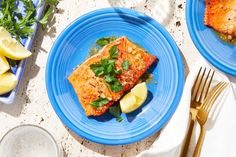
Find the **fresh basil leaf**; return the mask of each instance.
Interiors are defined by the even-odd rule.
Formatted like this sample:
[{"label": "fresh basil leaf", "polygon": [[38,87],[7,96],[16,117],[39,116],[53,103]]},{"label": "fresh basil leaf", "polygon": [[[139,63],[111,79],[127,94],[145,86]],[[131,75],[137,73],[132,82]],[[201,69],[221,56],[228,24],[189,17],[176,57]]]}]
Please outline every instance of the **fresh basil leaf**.
[{"label": "fresh basil leaf", "polygon": [[122,63],[122,67],[124,70],[128,70],[130,65],[130,62],[127,60],[126,60]]},{"label": "fresh basil leaf", "polygon": [[119,92],[123,90],[123,88],[122,84],[118,81],[115,82],[111,83],[113,84],[109,84],[110,86],[111,91],[114,92]]},{"label": "fresh basil leaf", "polygon": [[106,98],[103,98],[101,97],[96,100],[90,103],[93,107],[98,108],[103,106],[109,102],[110,101]]},{"label": "fresh basil leaf", "polygon": [[115,45],[111,47],[109,51],[110,56],[113,60],[114,59],[118,57],[118,50],[116,45]]},{"label": "fresh basil leaf", "polygon": [[109,107],[109,113],[115,117],[116,119],[116,121],[121,122],[123,120],[120,116],[121,112],[120,106],[119,105],[116,105]]}]

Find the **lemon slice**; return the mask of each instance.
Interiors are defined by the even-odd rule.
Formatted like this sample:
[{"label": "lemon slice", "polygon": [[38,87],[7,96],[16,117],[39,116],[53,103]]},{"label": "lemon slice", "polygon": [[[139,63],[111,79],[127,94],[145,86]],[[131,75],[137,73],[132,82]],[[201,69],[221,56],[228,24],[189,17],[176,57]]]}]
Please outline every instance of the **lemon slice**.
[{"label": "lemon slice", "polygon": [[16,87],[16,86],[18,82],[17,77],[13,74],[9,72],[7,72],[1,75],[0,76],[0,95],[7,93]]},{"label": "lemon slice", "polygon": [[0,75],[4,73],[10,69],[10,67],[8,63],[8,62],[5,57],[0,55]]},{"label": "lemon slice", "polygon": [[11,34],[3,27],[0,27],[0,40],[6,38],[11,38]]},{"label": "lemon slice", "polygon": [[11,38],[3,38],[5,39],[0,39],[0,54],[7,57],[8,58],[15,60],[19,60],[29,57],[31,54],[31,52],[30,52],[17,41],[15,39]]},{"label": "lemon slice", "polygon": [[131,92],[127,93],[120,101],[120,107],[122,112],[125,113],[129,113],[135,110],[141,106],[143,104],[147,97],[148,91],[146,85],[146,83],[144,82],[139,84],[137,84],[132,90],[131,88]]}]

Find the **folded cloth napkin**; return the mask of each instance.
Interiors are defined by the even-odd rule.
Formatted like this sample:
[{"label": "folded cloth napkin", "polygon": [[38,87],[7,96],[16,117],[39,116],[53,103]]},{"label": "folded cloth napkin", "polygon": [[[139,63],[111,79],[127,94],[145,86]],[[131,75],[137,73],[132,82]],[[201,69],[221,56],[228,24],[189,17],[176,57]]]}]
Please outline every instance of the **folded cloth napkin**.
[{"label": "folded cloth napkin", "polygon": [[[213,85],[220,81],[224,81],[229,83],[229,85],[217,100],[214,105],[209,115],[209,118],[206,124],[206,134],[201,153],[201,157],[231,157],[236,156],[236,115],[236,95],[235,90],[236,77],[231,77],[229,81],[227,76],[221,72],[215,69],[204,60],[200,59],[190,70],[190,72],[187,76],[183,93],[180,103],[176,111],[166,126],[162,130],[160,135],[154,142],[151,147],[147,150],[138,155],[138,157],[179,157],[180,155],[182,145],[187,131],[189,119],[189,114],[191,94],[191,90],[194,82],[198,73],[200,66],[214,69],[216,72],[212,84]],[[199,125],[196,125],[192,137],[189,148],[188,157],[192,156],[199,134]]]}]

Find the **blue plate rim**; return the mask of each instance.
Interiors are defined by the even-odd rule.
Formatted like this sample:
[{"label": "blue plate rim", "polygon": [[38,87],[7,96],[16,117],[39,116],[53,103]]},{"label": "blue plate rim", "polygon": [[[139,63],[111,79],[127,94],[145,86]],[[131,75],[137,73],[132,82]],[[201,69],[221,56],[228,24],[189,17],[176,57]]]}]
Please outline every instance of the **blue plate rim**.
[{"label": "blue plate rim", "polygon": [[186,11],[185,13],[187,26],[191,39],[192,39],[195,46],[203,57],[207,60],[213,65],[222,71],[226,73],[231,75],[236,76],[236,70],[225,65],[221,63],[216,59],[210,55],[210,54],[204,47],[199,40],[196,35],[196,33],[193,28],[194,18],[192,18],[191,14],[191,10],[193,3],[192,4],[191,0],[187,0],[186,3]]},{"label": "blue plate rim", "polygon": [[[77,135],[88,140],[98,143],[102,144],[111,145],[121,145],[133,143],[139,141],[152,135],[158,131],[167,123],[174,113],[180,101],[182,95],[184,83],[184,69],[182,57],[178,48],[174,40],[167,30],[152,18],[142,13],[132,10],[126,8],[114,7],[108,7],[110,8],[105,8],[92,11],[85,14],[77,18],[64,29],[57,38],[53,45],[49,54],[46,66],[45,77],[46,87],[48,96],[53,107],[58,116],[65,125],[73,132]],[[59,108],[55,99],[53,96],[52,90],[50,87],[51,83],[50,82],[50,72],[51,74],[50,68],[53,62],[52,55],[53,57],[53,50],[57,48],[60,44],[60,42],[65,35],[66,35],[69,30],[69,28],[74,26],[78,22],[84,18],[88,18],[98,14],[102,14],[108,12],[115,12],[115,8],[119,10],[123,13],[136,16],[139,15],[148,19],[152,19],[151,21],[147,21],[150,23],[164,35],[175,53],[176,60],[178,68],[178,76],[179,78],[177,86],[176,94],[174,98],[171,106],[167,112],[157,125],[151,129],[144,133],[131,139],[130,138],[117,140],[115,141],[109,140],[91,135],[84,132],[78,128],[73,125],[66,117]]]}]

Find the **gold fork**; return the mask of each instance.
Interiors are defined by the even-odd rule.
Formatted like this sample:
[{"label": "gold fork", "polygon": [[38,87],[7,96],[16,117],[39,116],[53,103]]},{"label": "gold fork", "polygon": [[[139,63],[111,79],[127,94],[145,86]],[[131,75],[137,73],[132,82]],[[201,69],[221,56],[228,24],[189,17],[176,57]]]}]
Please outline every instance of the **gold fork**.
[{"label": "gold fork", "polygon": [[189,144],[191,139],[192,133],[196,119],[197,113],[198,112],[197,107],[199,107],[200,106],[207,95],[209,91],[210,86],[214,75],[215,71],[211,69],[206,74],[206,68],[203,70],[202,66],[199,70],[197,77],[195,80],[192,90],[191,102],[190,109],[190,113],[191,119],[187,134],[185,140],[181,153],[180,157],[186,157],[187,155]]},{"label": "gold fork", "polygon": [[207,97],[202,104],[198,111],[197,116],[197,120],[200,125],[200,135],[197,142],[194,152],[193,157],[199,157],[201,150],[205,134],[205,124],[208,118],[209,113],[214,103],[218,97],[223,91],[227,86],[229,84],[225,82],[219,82],[211,91]]}]

